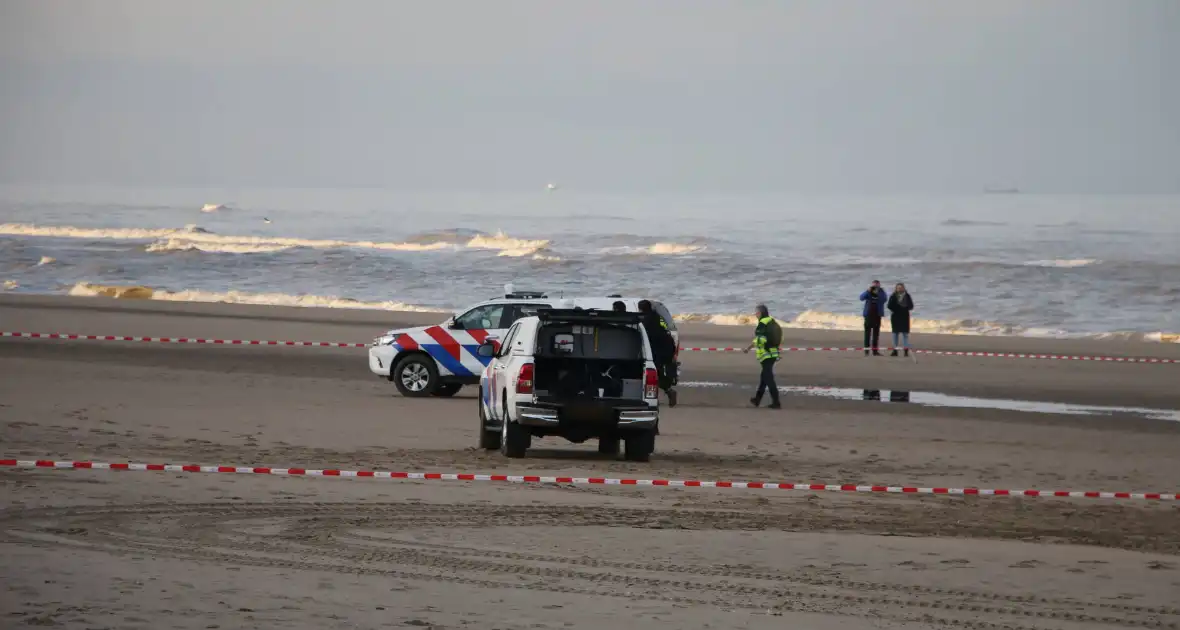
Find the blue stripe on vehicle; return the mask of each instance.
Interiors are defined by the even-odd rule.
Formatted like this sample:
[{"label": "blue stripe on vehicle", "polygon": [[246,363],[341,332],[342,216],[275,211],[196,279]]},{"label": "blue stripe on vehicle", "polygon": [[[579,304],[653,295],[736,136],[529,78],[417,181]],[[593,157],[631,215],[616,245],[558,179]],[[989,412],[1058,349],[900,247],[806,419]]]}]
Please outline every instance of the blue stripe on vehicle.
[{"label": "blue stripe on vehicle", "polygon": [[421,347],[439,364],[453,375],[467,377],[474,374],[458,360],[454,358],[446,348],[439,344],[423,344]]},{"label": "blue stripe on vehicle", "polygon": [[479,346],[477,345],[463,345],[462,348],[466,350],[480,362],[485,368],[491,361],[493,357],[486,357],[480,356],[478,352]]}]

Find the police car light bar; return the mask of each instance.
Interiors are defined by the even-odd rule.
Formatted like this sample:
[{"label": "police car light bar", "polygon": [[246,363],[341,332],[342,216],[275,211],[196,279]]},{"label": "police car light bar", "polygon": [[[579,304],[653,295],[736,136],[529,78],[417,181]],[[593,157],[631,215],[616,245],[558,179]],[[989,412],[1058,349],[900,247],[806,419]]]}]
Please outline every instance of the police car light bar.
[{"label": "police car light bar", "polygon": [[543,299],[548,297],[545,292],[529,291],[515,292],[513,283],[508,283],[504,285],[505,299]]}]

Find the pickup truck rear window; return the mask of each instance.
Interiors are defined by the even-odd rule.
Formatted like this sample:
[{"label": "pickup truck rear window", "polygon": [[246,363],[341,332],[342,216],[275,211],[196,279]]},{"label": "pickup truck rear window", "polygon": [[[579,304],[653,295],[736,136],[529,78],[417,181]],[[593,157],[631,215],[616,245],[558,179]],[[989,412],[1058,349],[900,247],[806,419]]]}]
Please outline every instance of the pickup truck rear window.
[{"label": "pickup truck rear window", "polygon": [[541,327],[538,331],[536,357],[614,360],[644,360],[643,336],[638,329],[630,326],[614,325],[597,325],[553,323]]}]

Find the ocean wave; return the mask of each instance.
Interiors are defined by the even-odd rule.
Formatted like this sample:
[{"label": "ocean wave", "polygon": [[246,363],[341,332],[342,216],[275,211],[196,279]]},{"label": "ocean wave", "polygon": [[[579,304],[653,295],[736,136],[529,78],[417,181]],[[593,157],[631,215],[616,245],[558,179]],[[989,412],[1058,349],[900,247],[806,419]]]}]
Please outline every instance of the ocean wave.
[{"label": "ocean wave", "polygon": [[20,287],[19,283],[15,280],[8,279],[4,281],[2,285],[5,290],[12,290]]},{"label": "ocean wave", "polygon": [[[42,226],[27,224],[1,224],[0,231],[2,235],[78,238],[100,240],[157,240],[148,250],[157,252],[197,250],[220,253],[248,253],[271,252],[294,247],[322,249],[340,249],[349,248],[407,252],[437,251],[459,247],[483,250],[518,251],[528,250],[527,256],[540,251],[549,245],[549,240],[530,240],[514,238],[501,232],[494,234],[477,234],[469,238],[452,242],[448,239],[413,242],[360,241],[298,238],[294,237],[227,235],[215,234],[193,224],[182,228],[82,228],[70,226]],[[169,238],[177,241],[169,244]]]},{"label": "ocean wave", "polygon": [[733,315],[715,314],[686,313],[673,315],[674,320],[681,323],[701,323],[728,326],[753,326],[756,320],[753,315]]},{"label": "ocean wave", "polygon": [[[911,321],[911,331],[917,333],[930,333],[960,335],[1001,335],[1005,336],[1025,334],[1029,329],[1007,324],[969,319],[957,319],[945,320],[914,318]],[[814,329],[841,330],[863,330],[863,317],[858,315],[840,314],[823,311],[806,310],[785,325],[792,327]],[[891,331],[889,317],[882,320],[882,333]]]},{"label": "ocean wave", "polygon": [[45,226],[30,224],[0,224],[0,235],[53,237],[62,238],[81,238],[101,240],[144,240],[211,233],[197,225],[188,225],[183,228],[82,228],[70,226]]},{"label": "ocean wave", "polygon": [[702,252],[707,249],[706,245],[695,243],[658,242],[647,246],[631,246],[609,247],[599,250],[599,254],[636,256],[649,255],[684,255]]},{"label": "ocean wave", "polygon": [[494,234],[479,234],[470,239],[464,246],[473,249],[499,250],[503,252],[514,252],[500,255],[519,256],[526,256],[540,251],[550,245],[550,241],[543,239],[532,240],[515,238],[499,231]]},{"label": "ocean wave", "polygon": [[[1180,333],[1156,332],[1152,333],[1128,332],[1074,333],[1054,329],[1029,328],[1008,324],[968,319],[956,319],[942,320],[914,318],[911,322],[911,332],[934,334],[987,336],[1011,336],[1134,341],[1164,343],[1180,343]],[[863,331],[863,316],[808,310],[789,321],[779,320],[782,325],[789,328],[820,330]],[[677,322],[702,323],[727,326],[752,326],[756,324],[754,315],[742,314],[703,314],[689,313],[673,316]],[[888,317],[882,319],[882,334],[891,332],[890,322]]]},{"label": "ocean wave", "polygon": [[295,246],[268,243],[214,242],[202,242],[179,238],[170,238],[154,242],[146,247],[145,251],[152,252],[199,251],[209,253],[233,253],[237,254],[252,253],[271,253],[291,249]]},{"label": "ocean wave", "polygon": [[280,306],[361,309],[409,312],[450,312],[440,309],[390,301],[372,302],[332,296],[297,295],[278,293],[252,293],[236,291],[216,292],[197,290],[170,291],[144,286],[109,285],[80,282],[73,286],[69,292],[70,296],[104,297],[168,301],[242,304]]},{"label": "ocean wave", "polygon": [[[279,306],[360,309],[411,312],[450,312],[445,309],[388,301],[373,302],[334,296],[299,295],[279,293],[252,293],[236,291],[220,292],[197,290],[170,291],[139,285],[113,285],[79,282],[70,289],[69,295],[169,301],[223,303]],[[1180,344],[1180,333],[1156,332],[1125,332],[1071,333],[1059,330],[1023,327],[980,320],[964,319],[939,320],[915,318],[911,323],[912,333],[989,336],[1011,336],[1117,340]],[[864,328],[861,316],[808,310],[788,321],[780,320],[783,326],[790,328],[822,330],[860,331]],[[754,315],[740,314],[685,313],[673,316],[680,323],[700,323],[724,326],[754,326]],[[13,279],[3,283],[6,290],[20,286]],[[891,332],[888,318],[883,318],[882,333]]]},{"label": "ocean wave", "polygon": [[1095,259],[1053,259],[1049,260],[1042,260],[1030,261],[1023,263],[1023,266],[1036,267],[1059,268],[1074,268],[1087,266],[1100,263],[1102,261]]},{"label": "ocean wave", "polygon": [[1003,226],[1008,224],[1000,222],[977,220],[953,219],[946,219],[939,224],[945,226],[958,227],[981,226]]},{"label": "ocean wave", "polygon": [[469,242],[474,238],[478,236],[488,236],[488,234],[478,230],[466,228],[450,228],[452,229],[434,230],[416,234],[406,239],[408,243],[431,244],[442,243],[454,245],[463,245]]},{"label": "ocean wave", "polygon": [[48,256],[42,256],[36,266],[43,266],[52,264],[58,261],[54,257]]}]

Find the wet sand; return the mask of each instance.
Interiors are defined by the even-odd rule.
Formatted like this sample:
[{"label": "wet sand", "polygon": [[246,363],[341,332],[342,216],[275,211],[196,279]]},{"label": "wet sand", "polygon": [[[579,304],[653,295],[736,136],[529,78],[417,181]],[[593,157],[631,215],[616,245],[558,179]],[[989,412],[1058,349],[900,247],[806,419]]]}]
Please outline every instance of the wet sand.
[{"label": "wet sand", "polygon": [[[1046,499],[856,495],[771,491],[496,485],[487,483],[327,480],[191,474],[0,470],[0,575],[4,624],[123,628],[616,627],[687,628],[993,628],[1177,627],[1180,617],[1172,602],[1180,584],[1180,509],[1173,503]],[[541,440],[526,460],[510,461],[476,449],[475,394],[467,389],[454,399],[407,400],[367,371],[363,349],[254,348],[2,339],[0,343],[0,454],[13,457],[577,475],[1175,492],[1180,483],[1180,424],[1119,415],[1088,417],[786,397],[783,412],[742,408],[748,389],[683,389],[679,407],[666,410],[656,454],[648,465],[605,460],[590,445]],[[1176,366],[924,356],[915,362],[855,354],[790,354],[779,371],[782,384],[870,387],[1107,405],[1180,408]],[[390,326],[439,321],[438,315],[8,296],[0,300],[0,330],[365,342]],[[1180,347],[1156,344],[914,336],[922,348],[1177,357]],[[745,355],[685,354],[685,380],[745,383],[755,377],[753,359]],[[741,345],[749,331],[711,326],[684,326],[684,345]],[[786,330],[791,345],[858,345],[858,334]]]}]

